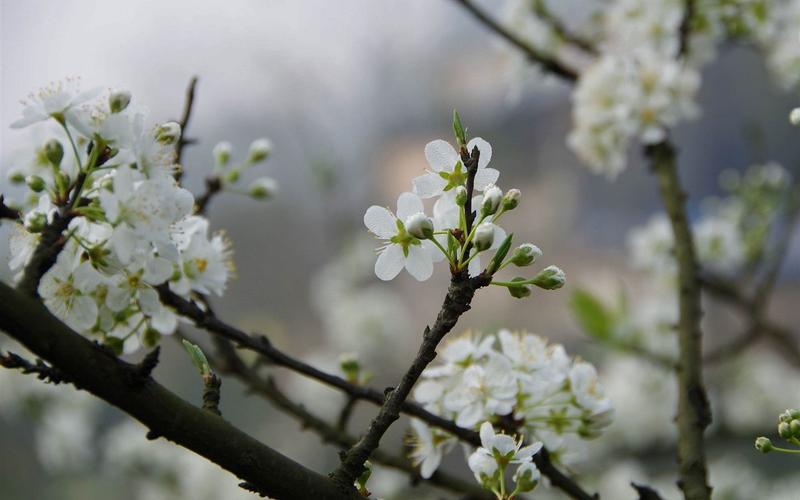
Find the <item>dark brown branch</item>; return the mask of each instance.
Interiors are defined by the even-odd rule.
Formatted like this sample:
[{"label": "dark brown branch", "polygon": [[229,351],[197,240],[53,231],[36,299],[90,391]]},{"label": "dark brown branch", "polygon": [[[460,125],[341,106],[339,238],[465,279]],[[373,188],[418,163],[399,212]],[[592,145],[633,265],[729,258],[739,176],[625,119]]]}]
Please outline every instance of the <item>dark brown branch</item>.
[{"label": "dark brown branch", "polygon": [[662,500],[662,498],[656,490],[649,486],[632,482],[631,486],[637,493],[639,497],[638,500]]},{"label": "dark brown branch", "polygon": [[684,14],[679,29],[679,56],[687,56],[689,52],[691,37],[691,32],[695,9],[695,0],[684,0]]},{"label": "dark brown branch", "polygon": [[[181,130],[181,135],[175,147],[175,163],[181,165],[184,147],[194,142],[186,135],[193,108],[196,87],[198,80],[197,76],[193,76],[190,81],[187,87],[185,101],[182,116],[179,122]],[[180,181],[183,175],[183,168],[181,167],[175,174],[176,180]]]},{"label": "dark brown branch", "polygon": [[470,0],[454,0],[460,5],[481,23],[511,44],[524,53],[531,62],[537,63],[545,70],[568,81],[573,81],[577,80],[578,76],[576,72],[551,55],[544,52],[535,47],[493,19],[480,9]]},{"label": "dark brown branch", "polygon": [[[436,357],[436,348],[440,342],[453,328],[461,315],[468,311],[476,290],[489,284],[490,278],[482,276],[470,278],[464,272],[453,275],[449,289],[439,314],[432,328],[426,328],[421,345],[413,361],[397,387],[388,392],[386,399],[378,414],[372,421],[365,435],[344,456],[340,465],[331,475],[341,485],[349,485],[362,473],[364,463],[378,446],[382,437],[391,425],[398,419],[403,406],[413,387],[425,368]],[[467,192],[467,198],[471,197],[471,193]]]},{"label": "dark brown branch", "polygon": [[257,488],[260,493],[280,499],[310,498],[353,499],[359,498],[352,489],[343,489],[327,478],[282,455],[234,427],[220,417],[189,404],[150,378],[140,380],[136,365],[123,362],[98,345],[91,342],[74,332],[49,313],[41,303],[14,290],[4,284],[0,284],[0,328],[27,348],[59,370],[76,385],[126,412],[149,428],[152,436],[162,436],[206,458]]},{"label": "dark brown branch", "polygon": [[4,196],[0,194],[0,220],[4,219],[15,220],[19,220],[22,214],[17,210],[6,205],[5,203]]},{"label": "dark brown branch", "polygon": [[69,379],[57,369],[47,364],[42,360],[37,358],[35,362],[31,362],[20,356],[11,352],[7,352],[6,355],[0,355],[0,366],[9,369],[18,369],[24,374],[35,374],[39,380],[56,385],[63,383],[69,383]]},{"label": "dark brown branch", "polygon": [[535,0],[533,6],[534,12],[538,18],[547,24],[559,38],[581,49],[589,54],[597,55],[597,49],[591,41],[569,31],[562,21],[551,12],[547,6],[545,0]]},{"label": "dark brown branch", "polygon": [[16,288],[28,296],[36,296],[39,283],[43,275],[54,265],[59,254],[66,242],[63,234],[73,217],[56,212],[51,223],[47,224],[42,231],[39,242],[23,272],[23,276]]},{"label": "dark brown branch", "polygon": [[206,188],[205,192],[196,199],[195,204],[195,213],[198,215],[203,215],[206,213],[209,204],[213,197],[222,190],[223,184],[220,178],[216,176],[210,176],[212,177],[207,177],[205,182]]},{"label": "dark brown branch", "polygon": [[679,484],[687,500],[708,500],[712,490],[708,485],[703,431],[711,423],[711,412],[703,382],[702,368],[701,293],[699,274],[692,233],[685,210],[685,194],[681,186],[676,165],[675,150],[667,141],[649,146],[645,150],[658,181],[661,198],[672,228],[678,272],[679,306],[678,337],[679,352],[678,367],[678,409],[676,418],[678,429],[678,457],[680,473]]}]

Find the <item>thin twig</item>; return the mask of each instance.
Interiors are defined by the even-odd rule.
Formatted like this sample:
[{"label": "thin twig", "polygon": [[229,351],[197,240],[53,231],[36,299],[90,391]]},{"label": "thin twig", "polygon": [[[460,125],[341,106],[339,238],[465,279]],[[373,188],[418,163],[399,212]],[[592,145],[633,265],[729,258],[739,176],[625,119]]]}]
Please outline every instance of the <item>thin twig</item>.
[{"label": "thin twig", "polygon": [[[185,101],[182,116],[179,122],[181,130],[181,135],[175,147],[175,163],[181,165],[183,150],[185,146],[195,142],[187,137],[187,130],[192,113],[196,87],[198,80],[197,76],[193,76],[190,81],[187,87]],[[183,168],[180,168],[175,175],[176,180],[180,182],[183,175]]]},{"label": "thin twig", "polygon": [[207,177],[205,182],[206,188],[205,192],[203,194],[196,198],[195,205],[195,214],[200,215],[204,215],[208,208],[210,202],[216,194],[222,191],[223,184],[220,178],[216,176]]},{"label": "thin twig", "polygon": [[560,39],[580,48],[589,54],[597,55],[597,49],[592,42],[574,33],[570,32],[561,20],[551,12],[544,0],[535,0],[533,7],[534,12],[539,19],[547,24]]},{"label": "thin twig", "polygon": [[524,53],[530,61],[537,63],[545,70],[568,81],[575,81],[578,77],[577,73],[572,69],[568,67],[551,55],[544,52],[529,43],[490,17],[478,7],[470,0],[454,0],[459,4],[485,26],[491,30]]},{"label": "thin twig", "polygon": [[0,219],[18,220],[22,217],[20,211],[10,207],[5,204],[4,196],[0,193]]},{"label": "thin twig", "polygon": [[4,355],[0,354],[0,366],[9,369],[15,369],[19,370],[24,374],[35,374],[39,380],[56,385],[63,383],[68,383],[69,379],[60,371],[56,368],[50,366],[40,359],[37,358],[35,362],[28,361],[21,356],[9,351]]},{"label": "thin twig", "polygon": [[678,409],[676,418],[678,429],[678,457],[680,473],[679,484],[687,500],[706,500],[710,498],[711,490],[707,482],[707,471],[703,433],[711,421],[711,412],[703,382],[702,370],[701,291],[698,266],[695,252],[693,235],[685,211],[685,194],[679,180],[674,149],[668,141],[646,147],[646,152],[658,181],[660,193],[665,210],[669,218],[675,243],[675,256],[678,266],[679,312],[678,331],[679,358],[678,363]]}]

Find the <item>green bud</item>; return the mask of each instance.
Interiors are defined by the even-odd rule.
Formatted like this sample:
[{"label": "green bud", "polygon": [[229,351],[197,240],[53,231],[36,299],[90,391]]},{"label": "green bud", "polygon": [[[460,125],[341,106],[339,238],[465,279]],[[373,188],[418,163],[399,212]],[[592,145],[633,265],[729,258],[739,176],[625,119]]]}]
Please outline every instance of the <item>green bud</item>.
[{"label": "green bud", "polygon": [[277,192],[278,188],[276,181],[268,177],[263,177],[258,179],[257,179],[251,183],[248,189],[248,194],[253,198],[259,200],[265,200],[274,197]]},{"label": "green bud", "polygon": [[38,233],[42,231],[45,227],[47,223],[47,220],[45,215],[41,213],[36,213],[26,217],[24,225],[29,232],[34,233]]},{"label": "green bud", "polygon": [[44,147],[45,155],[49,162],[54,166],[59,167],[64,155],[64,151],[63,147],[59,141],[55,139],[50,139],[45,143]]},{"label": "green bud", "polygon": [[770,439],[766,437],[762,436],[763,437],[758,437],[755,441],[755,448],[759,451],[763,453],[767,453],[773,450],[773,445]]},{"label": "green bud", "polygon": [[467,142],[466,137],[466,131],[458,113],[455,109],[453,112],[453,117],[452,126],[455,137],[459,147],[465,146]]},{"label": "green bud", "polygon": [[235,168],[227,172],[224,177],[224,182],[227,184],[232,184],[236,183],[240,179],[241,173],[239,169]]},{"label": "green bud", "polygon": [[40,176],[36,175],[29,175],[25,180],[29,188],[33,191],[38,193],[43,191],[46,186],[45,182]]},{"label": "green bud", "polygon": [[533,284],[541,288],[548,290],[552,290],[560,288],[565,284],[565,274],[561,269],[556,266],[549,266],[541,271],[533,280]]},{"label": "green bud", "polygon": [[55,186],[58,193],[62,194],[66,194],[69,188],[71,181],[69,177],[66,173],[60,171],[55,174]]},{"label": "green bud", "polygon": [[791,437],[796,437],[794,438],[800,437],[800,420],[794,419],[796,420],[792,420],[789,424],[790,433]]},{"label": "green bud", "polygon": [[271,143],[268,139],[262,138],[252,142],[249,149],[248,163],[257,163],[266,160],[271,153],[272,147]]},{"label": "green bud", "polygon": [[492,245],[494,241],[495,229],[494,224],[485,222],[476,227],[473,244],[477,251],[483,251],[489,249]]},{"label": "green bud", "polygon": [[483,200],[481,208],[482,215],[492,215],[496,213],[499,207],[503,197],[502,190],[496,186],[492,185],[484,191]]},{"label": "green bud", "polygon": [[465,206],[467,199],[467,189],[463,186],[458,186],[455,191],[455,201],[458,206]]},{"label": "green bud", "polygon": [[790,424],[786,422],[781,422],[778,426],[778,433],[781,438],[786,439],[790,439],[792,436],[792,432],[790,428]]},{"label": "green bud", "polygon": [[157,126],[155,132],[155,136],[157,141],[165,145],[170,145],[175,144],[180,140],[181,134],[181,126],[176,122],[172,121],[163,123]]},{"label": "green bud", "polygon": [[143,345],[147,348],[152,348],[156,346],[159,342],[161,338],[161,334],[156,330],[152,328],[147,328],[142,336],[141,340]]},{"label": "green bud", "polygon": [[514,209],[518,206],[521,195],[521,190],[514,188],[508,191],[504,196],[501,203],[501,206],[504,211],[509,211]]},{"label": "green bud", "polygon": [[26,182],[26,178],[25,174],[21,171],[17,170],[12,170],[14,171],[9,172],[8,179],[13,184],[21,184]]},{"label": "green bud", "polygon": [[433,220],[420,211],[419,213],[413,214],[407,218],[404,224],[408,233],[417,238],[422,240],[434,238],[434,227]]},{"label": "green bud", "polygon": [[212,154],[217,165],[221,167],[225,166],[229,163],[232,149],[231,143],[227,142],[221,142],[216,144],[212,151]]},{"label": "green bud", "polygon": [[107,336],[103,341],[104,345],[112,350],[115,354],[119,356],[123,353],[124,341],[120,338],[111,336]]},{"label": "green bud", "polygon": [[126,90],[117,89],[112,91],[109,96],[109,106],[112,113],[118,113],[126,109],[130,102],[131,98],[131,93]]},{"label": "green bud", "polygon": [[368,481],[371,476],[372,470],[372,465],[370,461],[366,461],[364,464],[364,470],[360,476],[356,479],[354,484],[358,490],[361,495],[368,496],[369,494],[366,485]]},{"label": "green bud", "polygon": [[[508,289],[512,297],[519,298],[523,298],[527,297],[531,295],[531,289],[529,285],[522,283],[518,284],[520,285],[509,286]],[[511,280],[511,282],[523,282],[528,281],[522,277],[516,277]]]},{"label": "green bud", "polygon": [[341,370],[344,374],[346,379],[351,383],[358,383],[360,371],[361,369],[359,361],[356,354],[352,353],[346,353],[341,355],[339,361]]},{"label": "green bud", "polygon": [[515,266],[522,267],[528,266],[535,262],[537,258],[541,256],[542,252],[539,247],[530,243],[525,243],[516,248],[512,254],[511,261]]}]

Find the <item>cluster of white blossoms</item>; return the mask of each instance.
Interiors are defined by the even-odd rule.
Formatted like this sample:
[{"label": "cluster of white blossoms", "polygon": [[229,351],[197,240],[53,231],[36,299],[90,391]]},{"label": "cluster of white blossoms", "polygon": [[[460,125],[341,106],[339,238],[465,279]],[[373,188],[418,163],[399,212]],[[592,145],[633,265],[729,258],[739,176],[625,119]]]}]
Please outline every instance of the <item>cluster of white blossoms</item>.
[{"label": "cluster of white blossoms", "polygon": [[[485,422],[493,422],[520,433],[529,442],[542,441],[554,459],[563,463],[570,461],[576,452],[580,454],[581,440],[598,437],[603,428],[610,424],[614,411],[598,379],[596,370],[590,363],[569,357],[561,345],[548,343],[544,338],[529,333],[500,330],[496,336],[479,337],[468,334],[449,341],[438,351],[443,363],[427,368],[413,394],[414,399],[429,411],[454,421],[459,426],[477,430]],[[444,454],[454,447],[457,439],[441,430],[429,427],[421,421],[411,420],[414,433],[412,459],[421,466],[421,475],[428,478],[437,469]]]},{"label": "cluster of white blossoms", "polygon": [[[591,34],[598,54],[586,54],[593,59],[581,69],[573,96],[573,127],[567,138],[568,145],[593,171],[614,179],[625,167],[629,147],[635,139],[644,144],[654,144],[663,140],[669,128],[696,117],[699,113],[696,97],[701,82],[699,70],[716,56],[717,46],[727,38],[748,38],[764,52],[769,69],[781,86],[790,89],[800,81],[800,44],[797,39],[796,27],[800,21],[800,0],[704,0],[695,2],[689,23],[685,27],[686,7],[682,0],[613,0],[581,30]],[[542,2],[528,2],[524,5],[513,2],[514,21],[510,24],[522,38],[544,53],[553,53],[561,40],[554,33],[548,20],[541,17]]]},{"label": "cluster of white blossoms", "polygon": [[[64,246],[53,266],[42,277],[37,291],[50,311],[78,332],[101,337],[106,344],[120,352],[130,352],[142,345],[153,346],[162,335],[173,333],[178,322],[175,313],[161,304],[156,287],[165,286],[185,298],[193,293],[222,295],[233,270],[229,243],[222,234],[210,234],[208,220],[194,213],[194,196],[176,182],[175,175],[181,167],[175,164],[175,148],[181,137],[180,127],[175,121],[148,126],[146,110],[130,104],[131,94],[123,90],[77,92],[75,80],[41,89],[24,103],[23,118],[11,124],[17,128],[45,121],[59,125],[62,139],[52,138],[31,152],[32,161],[11,171],[10,180],[27,183],[28,195],[21,207],[22,215],[10,238],[10,266],[19,281],[39,244],[41,235],[55,219],[68,220]],[[269,148],[258,141],[251,148],[249,164],[264,160]]]},{"label": "cluster of white blossoms", "polygon": [[[512,236],[497,224],[503,215],[518,206],[521,196],[519,189],[511,189],[504,193],[496,184],[500,172],[488,166],[492,158],[492,146],[486,141],[478,137],[467,142],[464,128],[457,113],[454,113],[453,127],[458,145],[458,150],[445,140],[435,140],[426,144],[425,153],[429,168],[426,173],[413,179],[412,192],[404,192],[398,198],[396,212],[381,206],[370,206],[364,216],[364,224],[383,243],[379,250],[374,272],[381,280],[392,280],[405,268],[416,280],[423,281],[432,276],[434,262],[447,260],[453,273],[467,271],[470,276],[491,276],[508,266],[526,267],[532,264],[543,254],[536,245],[525,243],[511,251]],[[562,287],[565,280],[564,272],[556,266],[549,266],[530,279],[518,277],[510,281],[491,281],[493,285],[507,287],[512,296],[519,298],[529,296],[532,285],[548,290]],[[481,254],[495,249],[493,257],[485,267],[481,263]],[[423,199],[435,199],[432,209],[433,216],[427,216]],[[470,193],[481,192],[469,199]]]}]

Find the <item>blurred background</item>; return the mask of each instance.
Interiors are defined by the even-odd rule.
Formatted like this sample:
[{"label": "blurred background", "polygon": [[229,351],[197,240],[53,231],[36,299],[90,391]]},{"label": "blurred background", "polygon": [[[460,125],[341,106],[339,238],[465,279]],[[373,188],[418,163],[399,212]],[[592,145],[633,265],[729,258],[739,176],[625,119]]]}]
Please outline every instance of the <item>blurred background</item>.
[{"label": "blurred background", "polygon": [[[361,220],[370,204],[394,206],[395,200],[426,167],[423,148],[430,139],[451,139],[451,110],[458,109],[472,136],[481,136],[493,145],[492,166],[501,171],[500,186],[523,190],[523,204],[505,220],[519,238],[542,247],[542,264],[562,266],[568,278],[565,288],[517,302],[501,289],[483,290],[457,329],[493,333],[500,327],[528,330],[566,345],[569,353],[595,361],[617,410],[617,422],[573,468],[587,484],[596,486],[606,498],[635,498],[627,482],[656,480],[666,498],[675,498],[672,419],[675,407],[671,375],[624,355],[612,355],[586,337],[568,308],[572,291],[582,286],[614,298],[622,288],[635,298],[650,284],[630,267],[625,235],[660,210],[655,181],[635,150],[627,169],[614,183],[591,174],[565,146],[570,124],[570,87],[522,68],[518,56],[449,0],[410,0],[402,3],[349,0],[345,2],[236,0],[217,2],[1,0],[0,15],[0,167],[12,168],[18,151],[42,137],[8,128],[22,110],[18,101],[47,83],[78,75],[85,86],[124,87],[160,121],[180,117],[187,83],[194,74],[200,77],[188,136],[199,141],[184,152],[185,186],[198,194],[212,165],[211,148],[222,139],[234,144],[234,159],[245,157],[250,141],[265,136],[275,145],[271,158],[259,172],[279,181],[280,194],[264,204],[230,192],[219,195],[208,211],[213,229],[224,229],[233,245],[238,277],[214,303],[218,315],[245,329],[265,332],[279,347],[334,372],[341,352],[358,351],[377,388],[396,382],[415,352],[424,326],[433,320],[446,290],[448,272],[438,267],[433,279],[421,285],[404,273],[390,283],[379,282],[372,273],[374,245]],[[134,479],[113,459],[114,451],[126,446],[149,450],[142,428],[105,437],[104,431],[125,421],[123,415],[67,387],[55,391],[17,373],[0,372],[0,499],[171,498],[232,498],[238,494],[235,479],[162,443],[166,464],[186,463],[183,472],[196,474],[202,493],[150,486],[119,487]],[[698,216],[704,198],[719,194],[719,172],[776,160],[800,178],[800,135],[785,119],[798,97],[781,91],[768,78],[760,56],[746,46],[730,46],[705,70],[699,99],[703,116],[674,130],[691,216]],[[767,346],[756,345],[753,351],[709,369],[712,403],[719,419],[712,433],[712,481],[723,493],[725,481],[760,489],[796,467],[788,457],[755,455],[753,437],[773,432],[777,413],[800,404],[798,369]],[[222,405],[225,417],[279,450],[319,471],[333,468],[337,451],[255,396],[248,396],[237,381],[224,379]],[[799,323],[800,242],[795,236],[769,313],[777,322],[794,327]],[[180,345],[166,339],[156,378],[190,400],[199,401],[201,386]],[[342,399],[337,393],[274,368],[278,382],[315,412],[335,419]],[[708,333],[710,345],[738,335],[744,327],[742,318],[709,301]],[[386,472],[374,490],[387,498],[404,498],[408,481]],[[350,432],[360,432],[376,408],[359,403]],[[582,16],[590,2],[573,0],[557,7],[569,16]],[[399,422],[386,441],[387,449],[399,450],[407,422]],[[459,449],[445,463],[446,469],[469,478]],[[61,415],[48,417],[46,399],[58,398]],[[757,498],[747,490],[735,489],[720,498]],[[16,194],[2,176],[0,192]],[[498,18],[503,9],[485,3]],[[9,228],[1,226],[0,239],[7,240]],[[3,265],[0,274],[8,282],[9,270]],[[192,331],[198,343],[208,339]]]}]

